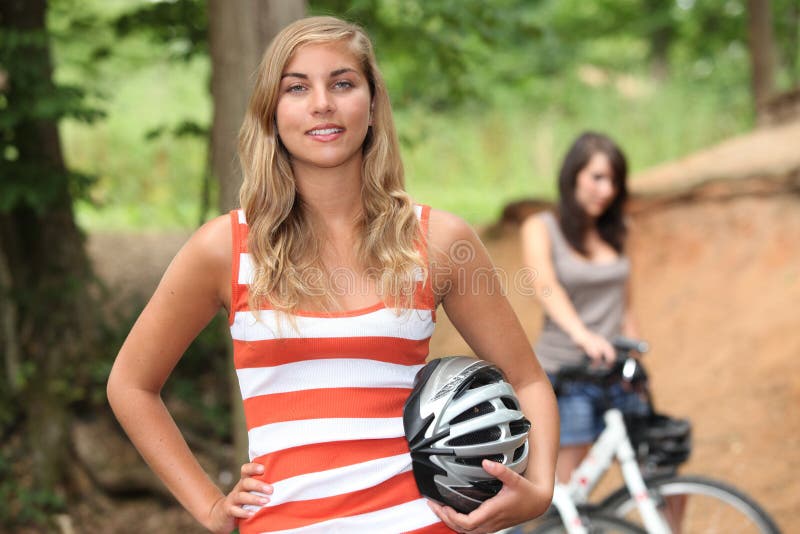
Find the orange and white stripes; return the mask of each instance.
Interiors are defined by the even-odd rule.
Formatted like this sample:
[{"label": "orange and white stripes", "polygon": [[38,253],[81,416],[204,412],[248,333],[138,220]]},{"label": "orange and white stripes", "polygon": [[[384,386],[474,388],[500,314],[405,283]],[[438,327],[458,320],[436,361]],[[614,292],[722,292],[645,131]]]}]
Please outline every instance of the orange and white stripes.
[{"label": "orange and white stripes", "polygon": [[[270,309],[250,310],[247,304],[247,286],[253,273],[247,249],[247,227],[242,210],[231,212],[233,231],[232,302],[230,320],[236,370],[241,389],[248,431],[250,459],[266,466],[262,479],[275,487],[269,503],[239,525],[241,534],[266,533],[393,532],[450,532],[430,510],[416,488],[402,422],[402,407],[411,389],[415,374],[424,364],[435,319],[433,293],[429,283],[418,282],[414,309],[399,313],[380,304],[354,311],[339,313],[296,313],[291,323],[285,315]],[[427,230],[428,207],[416,206],[423,236]],[[425,256],[424,240],[420,241],[421,251]]]}]

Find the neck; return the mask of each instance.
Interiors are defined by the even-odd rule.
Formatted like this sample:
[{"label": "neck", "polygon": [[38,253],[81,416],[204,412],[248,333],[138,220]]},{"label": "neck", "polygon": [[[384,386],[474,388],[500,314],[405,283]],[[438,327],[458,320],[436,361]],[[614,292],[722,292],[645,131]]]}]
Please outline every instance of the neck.
[{"label": "neck", "polygon": [[361,158],[355,158],[342,165],[331,168],[312,167],[298,162],[292,164],[298,191],[312,219],[319,223],[319,227],[326,233],[352,229],[362,212],[361,189],[362,185],[361,170]]}]

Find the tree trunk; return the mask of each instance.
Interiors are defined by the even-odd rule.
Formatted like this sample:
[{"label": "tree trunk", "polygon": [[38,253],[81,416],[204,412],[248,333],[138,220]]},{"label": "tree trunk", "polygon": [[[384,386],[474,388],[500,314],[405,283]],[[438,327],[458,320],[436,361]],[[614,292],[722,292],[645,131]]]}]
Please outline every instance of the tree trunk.
[{"label": "tree trunk", "polygon": [[287,24],[305,15],[305,0],[209,0],[209,37],[212,66],[211,85],[214,112],[211,133],[211,158],[212,172],[219,182],[219,209],[223,213],[238,206],[238,191],[241,184],[241,177],[236,149],[238,133],[253,85],[253,78],[264,51],[272,38]]},{"label": "tree trunk", "polygon": [[[56,121],[29,118],[16,121],[12,130],[18,161],[37,169],[37,191],[43,191],[41,199],[35,202],[28,199],[17,202],[9,211],[0,214],[0,255],[5,263],[2,282],[10,297],[3,307],[3,322],[15,321],[13,340],[5,336],[4,343],[13,343],[24,363],[24,376],[8,377],[17,386],[20,409],[24,412],[27,453],[36,469],[31,473],[39,489],[53,490],[66,480],[69,466],[68,428],[70,415],[69,403],[74,397],[84,364],[92,355],[94,307],[90,299],[91,271],[82,236],[74,221],[68,175],[63,160]],[[7,108],[19,110],[30,99],[28,83],[35,79],[39,98],[46,99],[53,86],[49,42],[45,39],[31,41],[24,51],[26,73],[21,74],[9,67],[6,89]],[[46,36],[45,19],[47,4],[45,0],[13,0],[0,3],[0,24],[13,31]]]},{"label": "tree trunk", "polygon": [[748,30],[751,65],[751,86],[756,114],[760,116],[762,107],[772,96],[774,89],[775,48],[770,5],[770,0],[748,0]]},{"label": "tree trunk", "polygon": [[[237,153],[238,132],[242,122],[254,81],[253,76],[271,39],[287,24],[305,15],[305,0],[209,0],[209,37],[212,66],[211,85],[214,112],[211,133],[211,169],[219,184],[218,210],[224,213],[238,206],[238,193],[242,180]],[[231,362],[231,388],[235,458],[244,460],[247,456],[247,435],[242,403],[231,354],[229,358]]]},{"label": "tree trunk", "polygon": [[649,30],[649,56],[652,72],[655,78],[662,81],[669,76],[669,51],[675,35],[675,27],[670,15],[672,7],[669,3],[662,0],[645,0],[645,11],[648,15],[651,22]]}]

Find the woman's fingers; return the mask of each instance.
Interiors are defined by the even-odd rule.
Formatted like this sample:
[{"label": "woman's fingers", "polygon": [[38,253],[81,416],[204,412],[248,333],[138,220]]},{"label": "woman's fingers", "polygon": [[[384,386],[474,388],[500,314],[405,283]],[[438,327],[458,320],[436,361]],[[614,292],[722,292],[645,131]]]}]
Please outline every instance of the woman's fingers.
[{"label": "woman's fingers", "polygon": [[500,463],[485,459],[482,462],[482,468],[489,474],[501,481],[504,487],[510,490],[515,489],[522,479],[522,477],[504,465]]},{"label": "woman's fingers", "polygon": [[241,478],[256,476],[264,473],[264,469],[263,465],[255,462],[250,462],[242,465],[241,470]]},{"label": "woman's fingers", "polygon": [[253,478],[247,478],[241,480],[239,484],[241,489],[245,491],[258,492],[269,494],[273,493],[273,487],[270,485]]},{"label": "woman's fingers", "polygon": [[242,475],[237,487],[245,491],[258,492],[269,494],[273,493],[273,487],[270,485],[253,477],[263,474],[264,470],[264,465],[250,462],[242,465],[241,470]]},{"label": "woman's fingers", "polygon": [[227,508],[227,512],[229,516],[240,519],[245,519],[254,516],[254,511],[245,510],[238,506],[232,505]]},{"label": "woman's fingers", "polygon": [[474,529],[474,525],[464,520],[467,516],[460,514],[448,506],[443,506],[431,501],[428,501],[428,505],[445,525],[452,530],[462,533],[471,531]]},{"label": "woman's fingers", "polygon": [[603,357],[607,363],[611,364],[615,363],[616,359],[616,352],[612,345],[603,339],[603,348],[602,346]]},{"label": "woman's fingers", "polygon": [[263,474],[265,468],[261,464],[250,462],[242,465],[241,470],[241,478],[233,489],[226,498],[227,505],[226,509],[228,514],[232,517],[242,519],[252,517],[255,511],[244,509],[245,505],[260,507],[267,505],[270,501],[270,496],[273,491],[273,487],[269,484],[262,482],[254,477]]},{"label": "woman's fingers", "polygon": [[244,491],[240,491],[232,494],[232,504],[235,506],[251,505],[256,506],[263,506],[269,503],[270,499],[268,495],[260,494],[256,494]]},{"label": "woman's fingers", "polygon": [[442,520],[449,528],[454,529],[454,525],[449,523],[446,517],[443,513],[442,506],[432,501],[428,500],[427,503],[429,507],[441,521]]},{"label": "woman's fingers", "polygon": [[261,494],[255,494],[245,491],[235,491],[228,495],[228,502],[227,511],[230,516],[237,518],[247,518],[253,516],[256,511],[244,509],[244,506],[251,506],[262,507],[267,505],[271,501],[268,496]]},{"label": "woman's fingers", "polygon": [[616,358],[616,352],[613,346],[603,337],[591,332],[580,346],[593,362],[611,364],[615,362]]}]

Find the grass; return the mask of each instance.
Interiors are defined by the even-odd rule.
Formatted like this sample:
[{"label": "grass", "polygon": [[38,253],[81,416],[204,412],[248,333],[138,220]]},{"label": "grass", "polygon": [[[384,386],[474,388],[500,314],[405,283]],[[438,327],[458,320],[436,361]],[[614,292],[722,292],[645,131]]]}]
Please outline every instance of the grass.
[{"label": "grass", "polygon": [[398,113],[398,127],[401,132],[412,131],[418,140],[405,148],[408,190],[420,201],[457,213],[472,223],[482,224],[495,221],[504,205],[513,200],[532,197],[553,198],[556,193],[556,178],[561,159],[574,138],[583,130],[590,129],[608,133],[620,143],[627,155],[632,174],[657,164],[677,158],[749,129],[750,125],[747,91],[728,93],[698,89],[689,84],[675,83],[645,90],[640,96],[624,96],[615,89],[572,85],[537,109],[518,100],[499,104],[488,112],[459,113],[443,116],[406,112]]},{"label": "grass", "polygon": [[199,219],[199,202],[206,157],[206,141],[198,138],[178,137],[166,133],[154,139],[147,140],[148,132],[164,127],[170,129],[187,120],[209,125],[211,115],[210,100],[207,94],[208,62],[196,60],[185,65],[171,66],[161,63],[129,73],[125,80],[114,83],[107,89],[113,96],[104,103],[108,118],[97,124],[89,125],[68,121],[62,123],[61,130],[67,161],[70,167],[95,175],[98,181],[92,190],[90,201],[78,202],[76,211],[80,224],[87,229],[126,229],[191,228]]},{"label": "grass", "polygon": [[[647,82],[645,76],[589,85],[573,77],[539,83],[535,94],[511,95],[482,108],[475,106],[438,115],[422,109],[396,109],[397,126],[402,139],[408,189],[417,200],[455,213],[476,225],[492,222],[508,201],[530,197],[553,198],[559,162],[574,137],[586,128],[608,132],[625,148],[633,174],[650,166],[684,155],[750,128],[747,87],[719,88],[680,80],[658,85]],[[201,179],[205,166],[206,148],[204,139],[163,136],[151,142],[145,139],[146,132],[162,125],[174,126],[186,118],[208,125],[211,116],[210,99],[207,91],[208,61],[199,59],[181,66],[158,62],[131,71],[125,78],[108,85],[107,120],[94,126],[65,122],[61,131],[69,166],[99,176],[90,202],[79,202],[76,208],[79,223],[88,230],[164,229],[191,228],[198,222]]]}]

